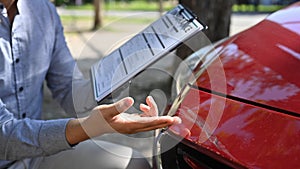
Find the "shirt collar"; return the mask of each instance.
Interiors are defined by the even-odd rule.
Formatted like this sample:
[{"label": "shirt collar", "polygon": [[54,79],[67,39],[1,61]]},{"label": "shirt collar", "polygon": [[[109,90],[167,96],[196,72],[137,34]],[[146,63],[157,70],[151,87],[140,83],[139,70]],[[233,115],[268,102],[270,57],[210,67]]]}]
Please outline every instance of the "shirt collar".
[{"label": "shirt collar", "polygon": [[[4,4],[0,2],[0,13],[2,14],[6,14],[7,12],[7,11],[4,5],[2,5]],[[18,5],[18,0],[15,0],[17,4],[17,14],[19,14]]]}]

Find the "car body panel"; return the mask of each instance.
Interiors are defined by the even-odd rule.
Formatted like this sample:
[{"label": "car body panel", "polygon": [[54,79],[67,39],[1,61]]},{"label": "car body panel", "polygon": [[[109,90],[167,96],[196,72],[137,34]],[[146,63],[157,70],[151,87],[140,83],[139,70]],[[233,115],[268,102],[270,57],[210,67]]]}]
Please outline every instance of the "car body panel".
[{"label": "car body panel", "polygon": [[[300,118],[273,111],[250,104],[245,103],[229,98],[209,93],[208,92],[192,88],[186,96],[186,97],[180,105],[176,114],[182,119],[182,124],[169,128],[172,132],[177,134],[192,142],[200,147],[205,148],[223,157],[249,168],[300,168],[300,146],[299,142],[300,138]],[[219,121],[209,120],[209,116],[213,117],[215,115],[210,106],[216,102],[224,101],[226,102],[224,111]],[[190,105],[195,102],[195,94],[200,96],[198,101],[200,109],[196,104]],[[188,128],[191,133],[181,132],[183,128]],[[211,132],[211,126],[217,123],[217,128]]]},{"label": "car body panel", "polygon": [[[297,30],[299,34],[289,30],[275,22],[269,20],[265,20],[250,29],[231,38],[216,48],[222,48],[223,51],[220,57],[225,72],[227,87],[227,94],[275,107],[300,114],[300,73],[299,69],[300,63],[300,29]],[[199,86],[204,88],[211,89],[211,82],[208,74],[206,71],[198,80]],[[298,17],[298,22],[294,21],[295,25],[300,25],[300,17]],[[300,7],[294,7],[297,8],[300,16]]]},{"label": "car body panel", "polygon": [[[195,83],[188,85],[178,96],[170,110],[168,115],[177,115],[182,119],[182,123],[169,128],[166,133],[172,137],[180,137],[179,144],[185,145],[202,154],[206,154],[214,160],[224,162],[224,166],[229,166],[235,168],[270,168],[274,169],[289,168],[300,168],[300,68],[300,2],[294,4],[271,15],[261,22],[247,30],[220,42],[215,45],[215,54],[204,53],[203,56],[213,56],[215,60],[204,66],[202,61],[194,68],[194,74],[202,71]],[[197,167],[198,162],[185,156],[186,162],[190,164],[190,168],[201,168],[206,165]],[[167,143],[162,142],[162,147]],[[225,83],[224,87],[221,82]]]}]

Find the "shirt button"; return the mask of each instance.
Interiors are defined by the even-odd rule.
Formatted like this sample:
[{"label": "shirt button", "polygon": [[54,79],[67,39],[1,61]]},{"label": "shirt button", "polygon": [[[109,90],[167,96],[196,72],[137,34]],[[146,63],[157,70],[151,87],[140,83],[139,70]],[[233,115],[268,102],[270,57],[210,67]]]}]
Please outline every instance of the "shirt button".
[{"label": "shirt button", "polygon": [[26,113],[23,113],[22,116],[23,119],[26,118]]},{"label": "shirt button", "polygon": [[22,87],[21,87],[19,88],[19,92],[21,92],[25,89]]},{"label": "shirt button", "polygon": [[19,63],[20,59],[18,58],[14,61],[17,63]]}]

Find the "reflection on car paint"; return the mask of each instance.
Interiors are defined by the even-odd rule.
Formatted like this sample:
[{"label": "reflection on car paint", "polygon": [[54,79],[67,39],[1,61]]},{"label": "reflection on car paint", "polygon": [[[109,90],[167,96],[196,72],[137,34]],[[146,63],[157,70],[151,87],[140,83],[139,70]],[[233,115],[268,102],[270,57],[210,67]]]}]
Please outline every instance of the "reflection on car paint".
[{"label": "reflection on car paint", "polygon": [[295,50],[291,49],[286,46],[280,44],[276,45],[281,49],[286,52],[290,55],[295,57],[295,58],[300,60],[300,52],[296,52]]},{"label": "reflection on car paint", "polygon": [[[236,38],[231,44],[227,46],[223,53],[221,54],[220,59],[223,64],[227,82],[227,94],[257,102],[279,108],[298,113],[300,110],[300,106],[299,102],[300,98],[300,73],[299,68],[300,60],[295,58],[300,50],[300,36],[292,35],[294,40],[285,40],[284,43],[278,43],[287,35],[281,34],[269,39],[264,39],[262,33],[264,32],[257,32],[258,28],[268,28],[269,26],[275,24],[268,21],[264,21],[255,27],[245,32],[241,35],[234,38]],[[198,80],[198,83],[200,87],[211,89],[210,78],[207,73],[203,73]],[[257,45],[266,40],[267,41],[265,46],[260,47]],[[253,38],[251,37],[261,35],[260,39]],[[280,30],[286,32],[287,30],[281,27]],[[270,48],[274,51],[265,50],[265,48]],[[270,43],[272,40],[275,42]],[[210,65],[213,66],[214,62]]]},{"label": "reflection on car paint", "polygon": [[[190,130],[189,135],[184,135],[185,139],[189,140],[199,146],[204,147],[222,156],[251,168],[262,168],[279,166],[283,167],[285,166],[275,159],[284,159],[288,162],[290,166],[298,166],[297,158],[298,153],[300,150],[299,142],[300,136],[300,119],[295,117],[293,118],[262,108],[238,102],[227,98],[225,110],[221,119],[218,123],[218,127],[215,131],[210,131],[209,125],[205,125],[208,114],[214,112],[209,112],[211,102],[213,102],[211,94],[194,89],[191,89],[186,98],[181,104],[176,115],[182,119],[182,123],[179,128],[183,130],[183,125]],[[200,94],[201,98],[199,101],[200,105],[200,110],[196,107],[190,107],[190,102],[195,102],[190,95]],[[170,128],[171,132],[177,126],[175,126]],[[293,150],[287,150],[289,147],[293,147]],[[221,97],[216,96],[220,99],[225,99]],[[288,137],[293,139],[284,139]],[[178,132],[178,128],[174,132]],[[214,120],[212,123],[216,123]]]}]

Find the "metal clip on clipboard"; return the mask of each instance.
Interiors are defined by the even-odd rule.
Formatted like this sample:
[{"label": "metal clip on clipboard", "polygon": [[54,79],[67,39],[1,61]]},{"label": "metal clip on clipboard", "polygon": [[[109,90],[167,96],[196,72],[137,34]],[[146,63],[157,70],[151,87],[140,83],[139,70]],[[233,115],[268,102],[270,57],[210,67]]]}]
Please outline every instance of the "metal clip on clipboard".
[{"label": "metal clip on clipboard", "polygon": [[194,16],[191,11],[187,11],[189,10],[185,8],[181,5],[178,5],[178,7],[180,10],[179,9],[179,14],[181,14],[188,22],[192,22],[193,20],[197,18],[195,14]]}]

